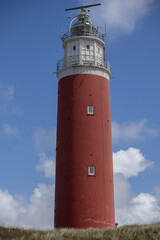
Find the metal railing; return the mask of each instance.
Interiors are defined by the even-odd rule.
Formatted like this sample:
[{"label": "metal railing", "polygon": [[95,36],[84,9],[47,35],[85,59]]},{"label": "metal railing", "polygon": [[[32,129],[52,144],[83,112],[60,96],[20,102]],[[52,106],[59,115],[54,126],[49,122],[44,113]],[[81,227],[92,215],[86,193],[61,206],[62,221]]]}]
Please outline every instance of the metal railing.
[{"label": "metal railing", "polygon": [[58,61],[57,66],[57,72],[58,72],[63,69],[68,67],[81,66],[94,66],[101,67],[105,68],[110,71],[110,62],[106,59],[99,58],[97,57],[93,59],[89,58],[89,55],[75,55],[64,58]]},{"label": "metal railing", "polygon": [[110,72],[110,61],[108,59],[104,59],[104,65],[106,69]]},{"label": "metal railing", "polygon": [[88,36],[97,38],[102,40],[103,42],[104,40],[105,34],[102,34],[98,32],[99,33],[84,32],[82,32],[78,34],[73,34],[68,32],[66,33],[65,34],[61,36],[61,38],[63,42],[67,40],[68,39],[74,38],[75,37],[84,36]]}]

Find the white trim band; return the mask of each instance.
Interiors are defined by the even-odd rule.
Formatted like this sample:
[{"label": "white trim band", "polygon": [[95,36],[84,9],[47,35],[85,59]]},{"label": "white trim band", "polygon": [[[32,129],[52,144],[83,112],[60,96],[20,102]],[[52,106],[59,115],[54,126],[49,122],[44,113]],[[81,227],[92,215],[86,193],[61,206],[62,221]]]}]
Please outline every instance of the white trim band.
[{"label": "white trim band", "polygon": [[105,68],[101,67],[92,66],[88,67],[90,66],[74,66],[66,68],[65,68],[61,70],[58,73],[57,71],[57,76],[58,80],[67,76],[79,74],[90,74],[97,75],[107,78],[109,80],[111,75],[110,71]]}]

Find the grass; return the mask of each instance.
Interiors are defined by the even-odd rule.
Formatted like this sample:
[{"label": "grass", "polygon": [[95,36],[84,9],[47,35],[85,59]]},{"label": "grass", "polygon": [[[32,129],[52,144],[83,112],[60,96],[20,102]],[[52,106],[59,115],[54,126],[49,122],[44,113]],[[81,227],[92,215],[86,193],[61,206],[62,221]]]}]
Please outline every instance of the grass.
[{"label": "grass", "polygon": [[56,229],[48,231],[44,231],[34,230],[32,229],[26,230],[18,228],[12,228],[0,227],[0,240],[160,240],[160,223],[152,223],[154,224],[146,225],[133,225],[123,226],[116,229],[112,228],[98,229],[88,228],[90,229]]}]

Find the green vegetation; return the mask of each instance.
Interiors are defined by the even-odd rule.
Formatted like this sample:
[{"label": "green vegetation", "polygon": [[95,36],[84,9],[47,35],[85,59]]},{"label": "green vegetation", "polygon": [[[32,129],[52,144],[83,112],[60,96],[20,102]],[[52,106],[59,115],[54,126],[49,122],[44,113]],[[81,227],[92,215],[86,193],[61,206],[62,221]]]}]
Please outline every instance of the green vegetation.
[{"label": "green vegetation", "polygon": [[81,230],[75,229],[55,229],[51,231],[45,231],[31,230],[33,229],[26,230],[18,228],[12,228],[0,227],[0,240],[160,240],[160,223],[153,223],[155,224],[145,225],[131,225],[120,227],[116,229],[111,228],[103,229],[92,229],[94,228],[86,229],[79,229]]}]

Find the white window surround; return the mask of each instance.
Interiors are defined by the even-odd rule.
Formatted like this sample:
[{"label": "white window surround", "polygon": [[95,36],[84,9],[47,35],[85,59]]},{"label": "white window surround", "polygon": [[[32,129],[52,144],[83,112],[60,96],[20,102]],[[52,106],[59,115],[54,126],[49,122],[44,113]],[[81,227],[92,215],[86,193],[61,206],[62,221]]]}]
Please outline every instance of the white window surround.
[{"label": "white window surround", "polygon": [[94,107],[92,105],[88,105],[90,106],[87,106],[87,114],[92,115],[94,114]]},{"label": "white window surround", "polygon": [[95,166],[89,166],[88,169],[88,175],[91,176],[95,176]]}]

